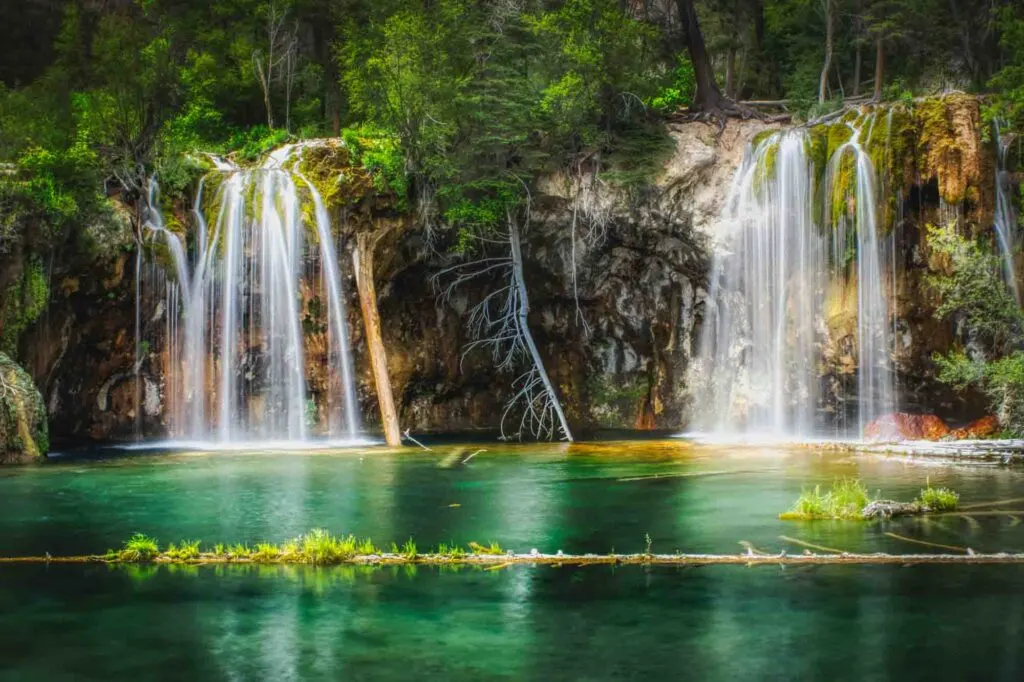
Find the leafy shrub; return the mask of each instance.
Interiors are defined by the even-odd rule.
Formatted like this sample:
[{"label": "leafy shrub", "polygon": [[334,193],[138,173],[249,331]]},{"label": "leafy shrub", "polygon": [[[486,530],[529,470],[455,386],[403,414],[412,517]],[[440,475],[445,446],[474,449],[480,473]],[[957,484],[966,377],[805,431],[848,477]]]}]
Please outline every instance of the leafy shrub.
[{"label": "leafy shrub", "polygon": [[669,112],[690,106],[696,90],[696,79],[693,66],[688,56],[681,54],[678,58],[678,65],[672,72],[672,82],[650,100],[649,107],[662,112]]}]

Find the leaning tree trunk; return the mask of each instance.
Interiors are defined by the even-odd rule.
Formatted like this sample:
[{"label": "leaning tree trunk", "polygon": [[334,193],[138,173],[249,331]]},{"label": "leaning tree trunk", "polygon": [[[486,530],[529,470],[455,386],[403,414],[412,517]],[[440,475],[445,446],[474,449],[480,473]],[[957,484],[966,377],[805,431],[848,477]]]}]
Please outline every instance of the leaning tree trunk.
[{"label": "leaning tree trunk", "polygon": [[877,101],[881,101],[884,82],[885,68],[885,53],[883,36],[880,33],[876,38],[876,54],[875,77],[873,100]]},{"label": "leaning tree trunk", "polygon": [[357,249],[354,255],[356,263],[357,284],[371,365],[373,373],[386,443],[393,448],[401,445],[401,436],[388,369],[385,347],[382,339],[381,326],[374,281],[374,267],[373,263],[375,246],[383,233],[379,232],[375,235],[366,232],[357,234]]},{"label": "leaning tree trunk", "polygon": [[560,402],[547,373],[531,333],[528,325],[529,301],[523,273],[523,263],[520,238],[518,228],[510,219],[510,232],[509,236],[514,283],[519,293],[519,306],[516,312],[519,330],[535,368],[543,384],[544,389],[548,396],[551,406],[557,417],[565,440],[572,442],[573,438]]},{"label": "leaning tree trunk", "polygon": [[823,104],[827,100],[828,76],[831,66],[833,56],[834,34],[834,0],[825,0],[826,24],[825,56],[819,83],[819,104]]}]

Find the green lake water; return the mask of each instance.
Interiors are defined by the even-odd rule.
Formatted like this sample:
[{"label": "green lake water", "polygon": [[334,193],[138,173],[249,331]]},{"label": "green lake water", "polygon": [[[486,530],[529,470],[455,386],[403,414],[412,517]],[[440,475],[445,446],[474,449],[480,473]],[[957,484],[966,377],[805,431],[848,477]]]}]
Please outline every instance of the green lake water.
[{"label": "green lake water", "polygon": [[[476,569],[315,567],[130,567],[21,565],[0,568],[0,680],[101,679],[457,679],[1024,679],[1024,568],[1015,566],[893,566],[648,568],[626,567]],[[886,497],[911,500],[928,480],[960,490],[962,505],[1024,497],[1024,474],[1013,470],[928,464],[803,449],[696,447],[679,441],[565,446],[439,446],[435,452],[363,450],[342,452],[126,454],[90,460],[66,458],[44,466],[0,469],[0,555],[96,553],[118,545],[137,530],[167,542],[193,538],[209,543],[284,541],[316,526],[372,538],[381,546],[413,537],[421,550],[442,542],[496,541],[515,551],[643,552],[649,534],[652,551],[736,553],[744,541],[761,550],[801,552],[779,535],[849,551],[929,552],[885,533],[983,551],[1024,550],[1024,524],[1009,516],[908,519],[883,523],[778,521],[803,488],[854,475]],[[1022,500],[1001,508],[1024,509]]]}]

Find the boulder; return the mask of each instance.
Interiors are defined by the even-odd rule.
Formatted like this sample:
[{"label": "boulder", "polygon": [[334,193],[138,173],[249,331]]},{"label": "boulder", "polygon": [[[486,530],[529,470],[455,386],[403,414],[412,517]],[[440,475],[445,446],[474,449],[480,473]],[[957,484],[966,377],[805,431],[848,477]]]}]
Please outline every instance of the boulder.
[{"label": "boulder", "polygon": [[0,352],[0,438],[2,442],[0,449],[0,464],[34,461],[41,459],[46,455],[49,445],[47,417],[43,399],[28,373],[6,355]]},{"label": "boulder", "polygon": [[915,415],[903,413],[891,413],[873,420],[865,426],[864,437],[869,440],[880,441],[923,440],[937,441],[949,435],[950,429],[942,419],[934,415]]},{"label": "boulder", "polygon": [[960,440],[973,440],[990,438],[999,432],[1000,426],[998,419],[993,416],[986,416],[972,422],[965,426],[951,431],[949,435],[951,439]]}]

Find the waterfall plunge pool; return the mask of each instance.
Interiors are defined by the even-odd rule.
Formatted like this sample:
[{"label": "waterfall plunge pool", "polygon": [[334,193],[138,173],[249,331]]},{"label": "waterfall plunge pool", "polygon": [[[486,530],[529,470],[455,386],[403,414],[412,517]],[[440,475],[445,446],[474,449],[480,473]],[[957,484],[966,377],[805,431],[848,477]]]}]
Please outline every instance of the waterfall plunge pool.
[{"label": "waterfall plunge pool", "polygon": [[[0,679],[107,679],[133,676],[175,679],[408,679],[409,675],[465,679],[735,679],[972,677],[1020,679],[1024,666],[1024,605],[1020,566],[884,566],[644,568],[628,567],[464,569],[271,566],[35,566],[0,566],[0,623],[6,639]],[[47,465],[0,470],[0,553],[7,555],[91,553],[118,546],[136,530],[166,543],[186,539],[231,543],[281,542],[316,527],[373,538],[380,545],[413,537],[422,549],[445,542],[498,541],[504,548],[569,553],[643,551],[649,535],[653,551],[736,553],[744,541],[763,551],[802,551],[778,536],[853,551],[915,552],[921,549],[884,533],[984,551],[1024,549],[1024,526],[1009,516],[907,518],[876,525],[853,522],[784,522],[776,519],[806,487],[855,476],[888,498],[911,499],[928,481],[959,490],[963,505],[1024,498],[1024,472],[924,463],[803,448],[706,446],[673,440],[565,445],[464,444],[398,452],[373,447],[295,452],[122,452],[96,462],[67,458]]]}]

